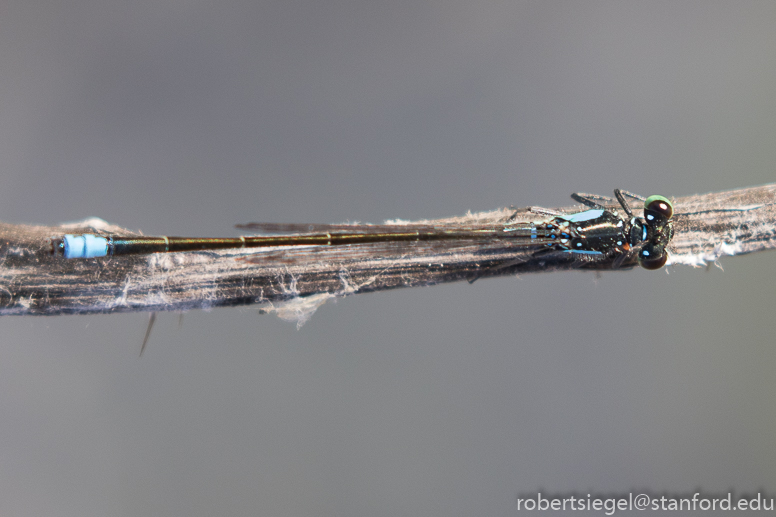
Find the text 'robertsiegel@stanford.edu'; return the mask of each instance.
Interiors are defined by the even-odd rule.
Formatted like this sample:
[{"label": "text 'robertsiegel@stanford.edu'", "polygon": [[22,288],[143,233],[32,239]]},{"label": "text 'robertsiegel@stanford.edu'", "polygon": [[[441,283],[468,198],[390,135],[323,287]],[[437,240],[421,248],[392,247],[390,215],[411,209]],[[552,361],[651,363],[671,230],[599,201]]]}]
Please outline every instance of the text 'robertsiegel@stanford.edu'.
[{"label": "text 'robertsiegel@stanford.edu'", "polygon": [[670,511],[732,511],[736,510],[767,511],[774,511],[774,498],[758,492],[747,496],[735,496],[731,493],[715,496],[705,495],[698,492],[690,495],[653,495],[645,492],[610,496],[587,495],[543,495],[539,493],[517,497],[517,511],[598,511],[610,516],[618,511],[647,510]]}]

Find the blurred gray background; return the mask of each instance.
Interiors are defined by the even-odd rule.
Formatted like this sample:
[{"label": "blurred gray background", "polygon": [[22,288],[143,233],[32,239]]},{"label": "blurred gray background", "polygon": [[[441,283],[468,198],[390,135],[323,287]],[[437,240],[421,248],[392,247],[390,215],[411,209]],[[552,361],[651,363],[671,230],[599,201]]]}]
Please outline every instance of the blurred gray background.
[{"label": "blurred gray background", "polygon": [[[188,312],[180,329],[176,313],[160,314],[145,354],[138,360],[147,315],[0,319],[0,514],[5,515],[342,515],[515,515],[517,494],[548,492],[776,491],[776,353],[773,336],[774,252],[722,260],[725,271],[678,267],[656,272],[536,275],[357,296],[324,305],[302,329],[251,308]],[[0,217],[2,221],[50,224],[95,216],[147,234],[232,236],[239,222],[333,222],[444,217],[510,205],[565,206],[573,190],[609,194],[613,188],[677,196],[776,181],[776,2],[329,1],[3,0],[0,6]]]}]

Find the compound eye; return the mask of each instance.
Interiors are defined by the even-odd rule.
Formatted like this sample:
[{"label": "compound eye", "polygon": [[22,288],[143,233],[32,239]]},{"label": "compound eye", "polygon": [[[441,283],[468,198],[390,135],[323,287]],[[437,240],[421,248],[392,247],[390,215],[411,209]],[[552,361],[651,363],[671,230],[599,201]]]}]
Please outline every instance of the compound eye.
[{"label": "compound eye", "polygon": [[668,253],[664,250],[660,253],[658,253],[650,246],[643,248],[639,253],[638,260],[641,267],[648,270],[654,270],[662,268],[666,264],[668,257]]},{"label": "compound eye", "polygon": [[647,198],[644,205],[646,210],[650,210],[659,213],[667,219],[671,219],[673,212],[673,204],[666,198],[659,195],[654,195]]}]

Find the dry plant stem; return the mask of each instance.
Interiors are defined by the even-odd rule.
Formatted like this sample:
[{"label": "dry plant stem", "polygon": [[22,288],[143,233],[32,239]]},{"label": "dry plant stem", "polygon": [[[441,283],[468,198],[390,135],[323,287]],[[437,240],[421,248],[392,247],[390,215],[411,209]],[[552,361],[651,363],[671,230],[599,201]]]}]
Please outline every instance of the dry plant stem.
[{"label": "dry plant stem", "polygon": [[[343,246],[315,246],[176,253],[66,260],[49,254],[48,238],[66,233],[81,233],[137,235],[94,218],[76,225],[56,226],[0,225],[0,315],[50,315],[172,310],[181,311],[193,309],[256,304],[302,323],[316,307],[331,297],[396,288],[423,286],[446,282],[537,272],[610,269],[610,264],[595,264],[569,254],[535,255],[502,242],[462,242],[452,249],[433,242],[363,244]],[[776,247],[776,184],[675,199],[674,237],[671,243],[669,263],[700,266],[715,262],[720,256],[744,254]],[[492,223],[536,220],[538,215],[529,209],[502,209],[459,217],[421,222],[425,224]],[[633,269],[634,261],[623,264],[618,270]],[[556,209],[563,212],[579,211],[579,207]]]}]

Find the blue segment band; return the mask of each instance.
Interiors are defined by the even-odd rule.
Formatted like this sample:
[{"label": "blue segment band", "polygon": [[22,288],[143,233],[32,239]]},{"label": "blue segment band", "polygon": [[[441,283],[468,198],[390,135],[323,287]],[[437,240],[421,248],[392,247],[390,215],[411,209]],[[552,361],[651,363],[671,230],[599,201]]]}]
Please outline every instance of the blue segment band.
[{"label": "blue segment band", "polygon": [[67,234],[64,237],[64,258],[68,259],[75,258],[90,258],[106,256],[108,248],[106,238],[90,234],[79,235]]}]

